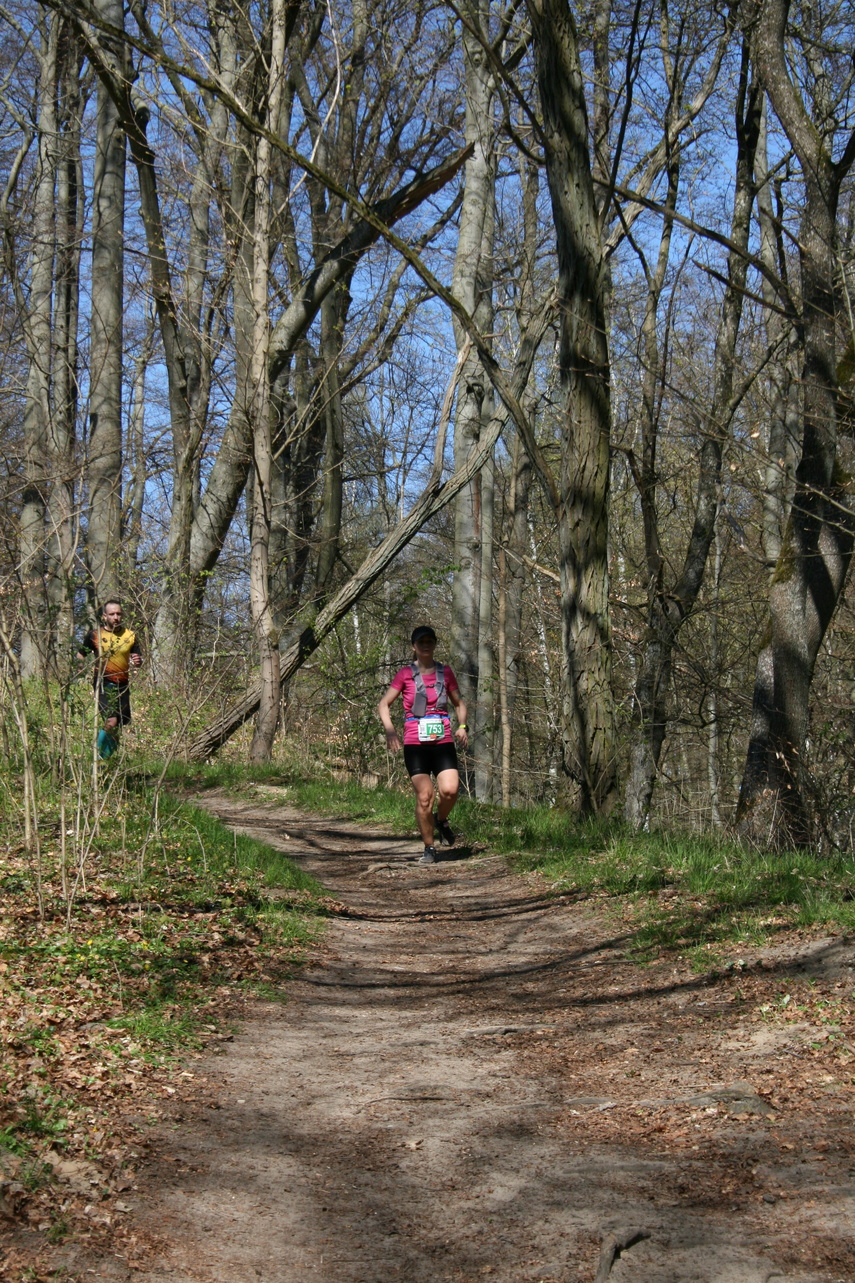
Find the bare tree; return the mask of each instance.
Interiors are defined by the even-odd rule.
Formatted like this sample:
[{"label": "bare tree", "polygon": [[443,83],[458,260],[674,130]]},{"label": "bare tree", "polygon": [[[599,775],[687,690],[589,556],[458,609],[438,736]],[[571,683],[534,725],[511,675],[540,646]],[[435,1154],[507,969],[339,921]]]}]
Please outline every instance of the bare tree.
[{"label": "bare tree", "polygon": [[[719,494],[723,447],[745,386],[734,387],[737,345],[748,265],[747,257],[754,193],[754,163],[760,122],[760,96],[756,85],[750,85],[748,47],[744,45],[735,108],[737,154],[727,278],[715,348],[711,407],[700,428],[700,443],[693,526],[682,559],[681,572],[672,584],[666,582],[667,568],[661,538],[657,505],[657,459],[658,413],[656,389],[662,380],[657,329],[657,309],[665,278],[677,192],[679,167],[676,155],[670,167],[665,219],[656,269],[650,275],[644,324],[645,362],[642,389],[642,465],[632,459],[642,510],[648,586],[647,627],[635,689],[635,720],[630,771],[626,782],[625,815],[635,828],[645,825],[667,726],[672,674],[672,652],[680,631],[694,607],[704,579],[709,550],[714,537]],[[669,113],[680,110],[682,69],[666,57],[665,67],[671,93]]]},{"label": "bare tree", "polygon": [[[855,529],[847,488],[838,459],[837,317],[839,304],[836,219],[841,186],[855,161],[855,131],[838,118],[830,92],[829,66],[818,65],[820,36],[827,51],[833,51],[843,82],[836,87],[836,102],[846,109],[854,80],[844,38],[836,48],[834,29],[816,30],[817,13],[802,11],[803,51],[812,92],[807,102],[791,61],[801,42],[789,23],[789,0],[761,0],[747,9],[747,24],[754,58],[773,109],[798,160],[805,194],[798,235],[801,305],[799,320],[803,348],[801,448],[790,515],[769,595],[771,636],[759,655],[753,701],[751,733],[736,818],[741,831],[762,842],[803,844],[811,839],[812,827],[806,799],[803,760],[808,727],[811,682],[819,649],[842,592],[851,557]],[[835,143],[842,132],[842,141],[834,160]]]}]

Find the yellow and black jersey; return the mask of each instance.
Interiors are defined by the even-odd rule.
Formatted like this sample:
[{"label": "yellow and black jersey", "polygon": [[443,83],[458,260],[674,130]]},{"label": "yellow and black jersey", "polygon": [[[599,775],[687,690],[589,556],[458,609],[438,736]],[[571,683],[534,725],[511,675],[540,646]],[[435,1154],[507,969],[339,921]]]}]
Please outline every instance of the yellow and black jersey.
[{"label": "yellow and black jersey", "polygon": [[129,679],[130,659],[131,654],[141,654],[135,634],[131,629],[124,627],[117,634],[101,627],[88,630],[80,646],[80,650],[94,653],[98,661],[96,668],[96,677],[111,682],[121,684],[127,683]]}]

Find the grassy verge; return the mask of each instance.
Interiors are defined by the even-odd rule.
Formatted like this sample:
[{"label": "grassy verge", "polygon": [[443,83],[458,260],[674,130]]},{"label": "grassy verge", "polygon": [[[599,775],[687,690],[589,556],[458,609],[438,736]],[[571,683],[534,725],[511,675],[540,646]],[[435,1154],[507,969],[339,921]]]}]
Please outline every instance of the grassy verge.
[{"label": "grassy verge", "polygon": [[[36,836],[26,841],[20,816],[21,779],[11,770],[2,782],[8,802],[0,818],[0,1217],[41,1233],[47,1242],[115,1238],[123,1219],[115,1214],[116,1199],[131,1178],[143,1131],[159,1115],[161,1102],[193,1084],[193,1057],[226,1039],[247,995],[284,996],[283,986],[322,929],[328,906],[321,887],[279,852],[231,831],[187,801],[163,795],[154,806],[150,778],[132,774],[120,760],[99,771],[98,796],[93,798],[88,776],[79,774],[77,791],[62,795],[46,769],[35,777]],[[0,1251],[0,1276],[17,1279],[15,1258]]]},{"label": "grassy verge", "polygon": [[[542,873],[556,892],[606,901],[632,928],[631,954],[642,962],[665,952],[676,952],[703,970],[727,958],[742,945],[763,945],[781,931],[797,928],[848,931],[855,928],[855,856],[819,857],[803,850],[777,854],[750,850],[711,836],[668,831],[634,834],[620,824],[576,824],[558,809],[543,807],[504,809],[461,800],[453,816],[467,846],[506,855],[519,870]],[[410,793],[384,787],[375,789],[321,777],[306,778],[296,771],[270,766],[262,771],[224,762],[213,766],[176,768],[176,772],[199,788],[219,786],[239,790],[256,781],[286,787],[289,802],[312,810],[390,826],[415,835]]]}]

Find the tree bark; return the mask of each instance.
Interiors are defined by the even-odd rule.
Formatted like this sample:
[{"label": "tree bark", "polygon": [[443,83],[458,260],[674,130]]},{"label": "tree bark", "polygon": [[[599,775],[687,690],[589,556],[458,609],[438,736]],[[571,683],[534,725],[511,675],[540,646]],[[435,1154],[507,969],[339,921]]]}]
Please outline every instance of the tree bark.
[{"label": "tree bark", "polygon": [[322,364],[322,380],[320,390],[323,406],[323,421],[325,428],[325,441],[318,556],[315,585],[319,598],[327,594],[337,557],[341,529],[343,492],[344,431],[339,373],[345,318],[350,295],[345,287],[341,286],[327,297],[321,309],[321,331],[320,352]]},{"label": "tree bark", "polygon": [[29,272],[29,300],[24,322],[28,365],[23,424],[24,479],[19,524],[19,572],[22,580],[23,606],[20,646],[21,675],[25,679],[42,674],[45,657],[44,639],[50,634],[44,581],[45,565],[45,517],[47,505],[47,453],[51,408],[52,295],[55,234],[55,192],[58,133],[56,103],[62,21],[58,15],[43,16],[40,30],[36,176]]},{"label": "tree bark", "polygon": [[855,530],[848,481],[839,466],[837,454],[838,421],[836,351],[837,288],[836,219],[841,184],[855,160],[855,134],[849,134],[839,160],[832,160],[830,139],[818,128],[788,70],[785,48],[788,0],[764,0],[755,7],[752,51],[770,101],[798,159],[804,184],[804,204],[799,236],[802,305],[801,322],[804,343],[802,445],[791,512],[770,590],[770,637],[759,656],[752,711],[752,727],[736,816],[738,830],[755,841],[777,846],[810,844],[814,828],[805,792],[804,751],[808,728],[811,683],[818,651],[841,594],[851,558]]},{"label": "tree bark", "polygon": [[477,799],[488,803],[493,801],[494,733],[494,715],[495,694],[493,682],[493,569],[495,469],[492,455],[485,463],[480,475],[480,548],[478,622],[478,697],[474,712],[473,754],[475,771],[475,794]]},{"label": "tree bark", "polygon": [[152,356],[154,337],[154,319],[150,314],[146,320],[145,332],[141,348],[135,360],[131,391],[131,403],[129,415],[130,461],[132,482],[130,499],[125,521],[125,554],[130,570],[136,569],[143,528],[143,508],[147,475],[145,448],[145,405],[146,375]]},{"label": "tree bark", "polygon": [[[256,142],[252,296],[254,321],[250,384],[254,392],[251,411],[253,435],[253,492],[250,559],[250,602],[254,636],[258,649],[260,673],[259,706],[249,760],[262,763],[270,758],[279,712],[280,680],[280,656],[270,597],[269,555],[271,522],[272,443],[269,368],[270,320],[269,312],[271,205],[271,150],[269,140],[262,134]],[[271,31],[267,101],[269,127],[277,125],[283,90],[285,43],[285,0],[272,0],[270,15]]]},{"label": "tree bark", "polygon": [[[489,0],[468,0],[462,11],[466,20],[462,34],[465,86],[465,139],[473,151],[465,166],[464,191],[452,281],[453,291],[484,335],[492,330],[495,161],[492,151],[491,111],[494,88],[492,71],[483,44],[469,24],[489,39]],[[456,496],[454,515],[454,566],[451,611],[451,663],[474,722],[478,720],[480,571],[481,560],[480,481],[476,478]],[[472,350],[459,383],[454,432],[454,459],[465,459],[478,442],[490,412],[483,369],[477,353]],[[459,323],[455,323],[455,336],[459,352],[468,338]]]},{"label": "tree bark", "polygon": [[764,320],[769,347],[776,351],[767,369],[767,384],[770,407],[768,426],[763,501],[763,551],[771,577],[780,553],[792,494],[799,447],[799,388],[794,373],[798,339],[792,320],[780,314],[787,302],[772,285],[772,275],[778,275],[785,283],[787,279],[787,257],[783,246],[780,218],[782,211],[775,212],[768,168],[766,110],[765,93],[756,162],[757,205],[760,234],[760,255],[769,272],[761,277],[762,296],[770,307]]},{"label": "tree bark", "polygon": [[569,781],[569,802],[582,815],[609,815],[618,800],[618,786],[613,697],[611,687],[611,634],[608,603],[608,533],[611,414],[606,313],[608,277],[592,174],[587,113],[575,21],[565,0],[527,0],[535,44],[535,61],[543,118],[543,138],[558,257],[561,318],[559,369],[563,400],[561,472],[557,495],[562,616],[564,770]]},{"label": "tree bark", "polygon": [[81,52],[74,27],[64,22],[60,50],[58,142],[56,196],[56,244],[54,324],[54,379],[48,447],[50,476],[50,489],[47,517],[47,589],[54,663],[66,666],[74,623],[74,564],[79,532],[76,499],[77,468],[75,455],[78,402],[78,344],[80,259],[83,236],[84,199],[80,138],[82,107],[80,88]]},{"label": "tree bark", "polygon": [[[117,103],[104,81],[99,81],[97,103],[97,131],[93,187],[92,242],[92,302],[91,309],[89,435],[87,455],[89,506],[86,547],[90,579],[97,599],[102,602],[118,593],[120,580],[122,487],[122,383],[124,284],[124,230],[126,138]],[[124,11],[121,0],[96,0],[97,15],[117,29],[124,28]],[[120,70],[124,67],[125,52],[119,43],[105,37],[104,43]]]}]

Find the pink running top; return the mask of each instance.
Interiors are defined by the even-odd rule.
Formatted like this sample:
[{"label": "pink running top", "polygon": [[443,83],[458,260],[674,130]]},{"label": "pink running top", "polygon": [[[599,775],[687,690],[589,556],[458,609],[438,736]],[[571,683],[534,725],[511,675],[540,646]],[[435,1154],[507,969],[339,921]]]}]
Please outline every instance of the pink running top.
[{"label": "pink running top", "polygon": [[[419,745],[418,721],[410,716],[412,711],[415,694],[415,687],[410,664],[399,670],[392,679],[391,687],[402,692],[405,719],[403,741],[404,745]],[[436,675],[435,670],[422,674],[427,697],[427,714],[434,714],[436,701]],[[446,744],[453,743],[450,720],[447,711],[440,710],[439,714],[443,719],[445,733],[442,739],[432,742]],[[458,690],[458,684],[451,668],[444,664],[444,680],[447,693]]]}]

